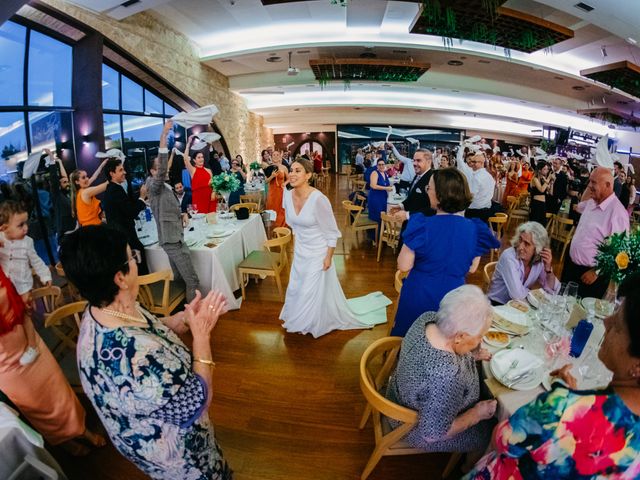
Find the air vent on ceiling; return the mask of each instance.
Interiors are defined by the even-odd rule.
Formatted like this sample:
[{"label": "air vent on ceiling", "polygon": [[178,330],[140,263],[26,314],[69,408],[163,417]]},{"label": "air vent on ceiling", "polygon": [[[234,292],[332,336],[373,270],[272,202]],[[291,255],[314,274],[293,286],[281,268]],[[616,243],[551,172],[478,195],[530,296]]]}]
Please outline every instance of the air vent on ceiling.
[{"label": "air vent on ceiling", "polygon": [[295,52],[298,54],[306,54],[310,53],[310,50],[299,50]]},{"label": "air vent on ceiling", "polygon": [[140,3],[141,0],[129,0],[127,1],[122,3],[120,6],[125,7],[129,7],[135,4]]},{"label": "air vent on ceiling", "polygon": [[579,9],[585,12],[590,12],[595,9],[592,6],[582,2],[580,2],[574,5],[574,6]]},{"label": "air vent on ceiling", "polygon": [[359,55],[360,58],[369,59],[376,58],[377,56],[375,53],[371,52],[364,52]]}]

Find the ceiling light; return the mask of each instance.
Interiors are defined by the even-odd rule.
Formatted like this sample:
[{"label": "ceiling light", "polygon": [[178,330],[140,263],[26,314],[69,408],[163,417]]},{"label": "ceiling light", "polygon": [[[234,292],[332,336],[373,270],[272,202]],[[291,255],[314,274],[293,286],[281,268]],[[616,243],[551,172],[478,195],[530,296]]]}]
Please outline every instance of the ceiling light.
[{"label": "ceiling light", "polygon": [[608,56],[607,53],[606,46],[602,46],[601,49],[601,53],[603,57],[607,57]]},{"label": "ceiling light", "polygon": [[306,54],[310,53],[310,50],[299,50],[295,53],[302,54]]},{"label": "ceiling light", "polygon": [[221,60],[221,63],[227,63],[232,62],[232,59],[225,59]]},{"label": "ceiling light", "polygon": [[573,86],[572,89],[576,91],[581,91],[585,90],[585,87],[584,86],[576,85],[578,86]]},{"label": "ceiling light", "polygon": [[369,58],[369,59],[378,57],[377,56],[375,53],[367,51],[368,52],[364,52],[359,55],[360,58],[365,58],[365,59]]},{"label": "ceiling light", "polygon": [[487,60],[482,59],[478,60],[478,63],[488,64],[492,63],[488,60]]},{"label": "ceiling light", "polygon": [[636,45],[638,44],[637,40],[631,37],[626,38],[626,40],[629,44]]},{"label": "ceiling light", "polygon": [[554,76],[554,79],[558,80],[562,80],[560,81],[564,80],[564,78],[559,76]]},{"label": "ceiling light", "polygon": [[282,58],[278,56],[271,56],[266,59],[266,61],[270,63],[277,63],[282,61]]},{"label": "ceiling light", "polygon": [[448,65],[453,66],[462,66],[464,63],[462,61],[458,60],[451,60],[447,62]]}]

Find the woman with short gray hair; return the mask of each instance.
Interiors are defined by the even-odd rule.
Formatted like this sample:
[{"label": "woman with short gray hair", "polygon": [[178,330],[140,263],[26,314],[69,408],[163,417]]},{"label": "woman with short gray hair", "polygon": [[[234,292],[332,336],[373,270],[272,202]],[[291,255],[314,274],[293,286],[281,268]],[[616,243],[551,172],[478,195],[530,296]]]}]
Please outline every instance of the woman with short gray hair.
[{"label": "woman with short gray hair", "polygon": [[403,340],[396,369],[390,379],[386,397],[394,402],[417,411],[419,416],[418,423],[404,438],[411,445],[429,452],[469,452],[467,463],[470,467],[485,450],[490,440],[492,424],[489,420],[493,417],[496,407],[496,400],[480,401],[480,388],[476,360],[490,360],[490,353],[478,347],[491,322],[491,306],[483,293],[477,286],[463,285],[447,293],[441,301],[438,312],[426,312],[413,323]]},{"label": "woman with short gray hair", "polygon": [[508,248],[501,254],[493,276],[489,290],[488,297],[494,305],[507,303],[510,299],[525,300],[532,286],[538,284],[548,293],[557,294],[560,288],[560,284],[552,269],[552,253],[549,247],[549,240],[546,229],[538,222],[527,222],[519,225],[511,242],[512,247]]}]

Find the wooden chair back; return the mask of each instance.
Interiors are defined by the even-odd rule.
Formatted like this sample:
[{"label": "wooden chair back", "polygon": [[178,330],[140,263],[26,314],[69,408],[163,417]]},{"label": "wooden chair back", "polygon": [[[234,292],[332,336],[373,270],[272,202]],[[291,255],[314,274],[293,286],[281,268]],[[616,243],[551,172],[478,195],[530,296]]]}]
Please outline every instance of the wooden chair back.
[{"label": "wooden chair back", "polygon": [[492,261],[494,262],[490,262],[485,265],[483,271],[484,275],[484,279],[486,286],[486,291],[488,292],[491,281],[492,278],[498,263],[497,261]]},{"label": "wooden chair back", "polygon": [[287,262],[286,246],[290,243],[292,236],[290,229],[289,232],[275,238],[266,240],[264,244],[265,249],[272,253],[275,252],[279,254],[277,257],[271,256],[269,257],[273,259],[272,263],[274,271],[279,272]]},{"label": "wooden chair back", "polygon": [[[145,275],[138,276],[138,300],[149,312],[165,316],[169,316],[174,309],[185,299],[186,293],[183,288],[179,294],[175,295],[171,299],[172,287],[175,292],[178,287],[172,283],[173,274],[171,270],[163,270]],[[156,295],[150,286],[157,283],[162,283],[160,296]]]},{"label": "wooden chair back", "polygon": [[555,219],[555,225],[550,238],[551,243],[556,242],[561,248],[560,264],[562,264],[568,247],[570,244],[576,229],[576,227],[572,219],[556,216]]},{"label": "wooden chair back", "polygon": [[247,208],[249,211],[249,213],[259,213],[258,204],[254,202],[242,202],[240,203],[234,204],[234,205],[230,207],[229,211],[234,212],[242,208]]},{"label": "wooden chair back", "polygon": [[45,328],[49,328],[60,341],[52,350],[52,354],[59,359],[63,356],[61,354],[66,348],[75,351],[82,315],[88,305],[88,301],[78,301],[60,307],[45,316]]},{"label": "wooden chair back", "polygon": [[399,304],[400,295],[404,280],[410,272],[406,271],[397,270],[394,276],[394,287],[398,295],[395,305],[394,312],[392,318],[388,321],[387,332],[387,336],[389,336],[395,324],[395,319],[397,311]]},{"label": "wooden chair back", "polygon": [[38,288],[31,291],[32,298],[36,305],[41,301],[42,309],[45,315],[50,313],[56,309],[59,304],[62,294],[61,288],[57,286],[52,285]]},{"label": "wooden chair back", "polygon": [[354,196],[353,204],[364,208],[367,198],[363,195],[357,192]]},{"label": "wooden chair back", "polygon": [[258,192],[246,193],[248,194],[240,195],[239,198],[240,202],[245,203],[253,203],[257,204],[257,209],[259,213],[262,209],[262,193]]},{"label": "wooden chair back", "polygon": [[[488,222],[491,229],[494,234],[499,241],[502,242],[505,230],[506,225],[508,221],[508,216],[492,216],[494,217],[489,217]],[[496,258],[499,255],[501,247],[495,249],[491,249],[491,257],[490,261],[493,261],[495,254]]]},{"label": "wooden chair back", "polygon": [[[418,413],[414,410],[404,407],[385,398],[381,391],[388,382],[388,378],[395,367],[402,340],[402,337],[384,337],[373,342],[364,352],[360,361],[360,388],[367,402],[367,406],[360,423],[359,427],[363,429],[371,415],[372,419],[376,445],[373,452],[362,473],[361,480],[365,480],[370,474],[383,456],[392,455],[400,455],[425,453],[421,450],[404,444],[397,445],[408,432],[415,427],[418,421]],[[385,432],[383,425],[384,417],[400,422],[399,426],[392,430]]]},{"label": "wooden chair back", "polygon": [[383,212],[381,214],[381,227],[378,244],[377,261],[380,262],[382,248],[382,244],[385,243],[392,248],[394,253],[399,245],[402,222],[398,220],[394,217]]},{"label": "wooden chair back", "polygon": [[353,184],[354,191],[364,191],[366,187],[366,181],[362,180],[355,180],[354,179]]}]

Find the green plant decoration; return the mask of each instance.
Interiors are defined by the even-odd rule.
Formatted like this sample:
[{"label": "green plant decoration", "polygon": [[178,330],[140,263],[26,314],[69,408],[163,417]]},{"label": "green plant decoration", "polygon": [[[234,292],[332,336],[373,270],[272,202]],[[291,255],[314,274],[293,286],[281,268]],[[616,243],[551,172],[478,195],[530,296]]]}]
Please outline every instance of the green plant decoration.
[{"label": "green plant decoration", "polygon": [[238,190],[241,185],[239,180],[236,175],[228,174],[229,173],[224,173],[212,177],[210,184],[216,192],[234,192]]},{"label": "green plant decoration", "polygon": [[598,274],[619,285],[628,276],[640,271],[640,229],[636,228],[629,233],[625,232],[613,234],[605,239],[598,247],[598,252],[596,255],[596,270]]}]

